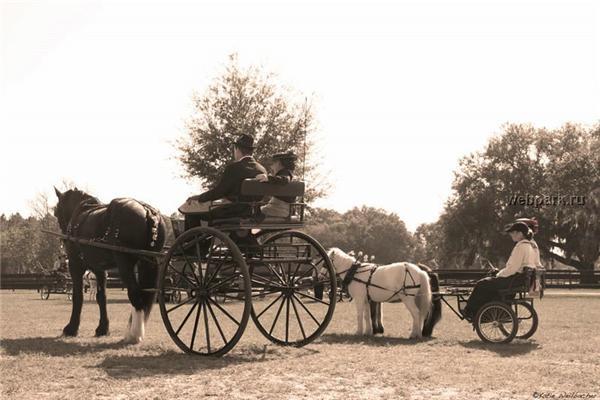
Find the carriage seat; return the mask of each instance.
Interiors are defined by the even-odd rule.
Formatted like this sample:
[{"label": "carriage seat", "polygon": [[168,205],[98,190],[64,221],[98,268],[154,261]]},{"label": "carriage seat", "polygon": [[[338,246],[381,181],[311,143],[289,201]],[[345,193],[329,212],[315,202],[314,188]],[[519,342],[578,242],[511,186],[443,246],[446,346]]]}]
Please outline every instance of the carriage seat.
[{"label": "carriage seat", "polygon": [[520,293],[528,293],[532,285],[536,278],[536,268],[525,266],[522,271],[523,272],[513,275],[510,283],[508,288],[499,290],[499,294],[502,296],[509,296]]},{"label": "carriage seat", "polygon": [[217,219],[208,222],[210,226],[221,226],[226,225],[230,226],[271,225],[283,224],[302,225],[304,217],[304,203],[290,203],[290,209],[288,217],[276,217],[268,216],[263,219],[258,219],[260,207],[265,204],[264,198],[273,196],[290,197],[303,197],[305,190],[305,183],[301,181],[293,181],[284,185],[258,181],[253,179],[246,179],[242,183],[240,194],[248,197],[261,198],[261,201],[247,202],[251,209],[251,215],[243,217],[237,217]]}]

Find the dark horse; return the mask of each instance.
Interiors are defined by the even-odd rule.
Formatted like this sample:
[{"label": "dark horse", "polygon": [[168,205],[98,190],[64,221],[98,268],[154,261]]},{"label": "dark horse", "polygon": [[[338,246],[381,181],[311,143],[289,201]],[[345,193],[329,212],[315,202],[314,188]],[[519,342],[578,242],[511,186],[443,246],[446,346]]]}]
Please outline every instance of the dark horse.
[{"label": "dark horse", "polygon": [[[66,240],[65,246],[69,261],[69,270],[73,284],[72,312],[70,320],[63,330],[65,336],[77,336],[83,300],[83,276],[86,270],[90,270],[97,276],[97,290],[96,297],[100,312],[100,320],[95,332],[97,336],[107,335],[109,331],[109,323],[106,306],[106,270],[117,267],[123,282],[127,286],[129,300],[133,308],[125,341],[135,343],[142,341],[144,334],[144,326],[156,297],[155,289],[157,285],[158,265],[155,260],[133,254],[102,249]],[[62,233],[80,238],[94,239],[104,243],[135,249],[160,251],[164,245],[166,230],[165,222],[157,210],[148,205],[133,199],[125,198],[114,199],[108,205],[100,203],[96,198],[75,188],[62,193],[55,188],[59,200],[54,213],[57,218]]]},{"label": "dark horse", "polygon": [[[431,337],[432,335],[434,326],[441,320],[442,310],[441,299],[437,296],[434,295],[432,301],[432,309],[428,314],[423,326],[422,335],[425,337]],[[381,303],[371,301],[369,302],[373,334],[384,334],[384,328],[382,322],[382,316]],[[417,264],[420,269],[424,271],[429,275],[431,291],[434,292],[439,292],[439,276],[429,267],[423,264]]]}]

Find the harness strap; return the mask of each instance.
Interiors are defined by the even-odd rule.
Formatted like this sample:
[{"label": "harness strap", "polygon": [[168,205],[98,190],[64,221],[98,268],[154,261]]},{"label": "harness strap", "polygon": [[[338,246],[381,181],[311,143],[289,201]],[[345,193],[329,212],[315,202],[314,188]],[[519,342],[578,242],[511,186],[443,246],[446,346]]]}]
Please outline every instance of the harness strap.
[{"label": "harness strap", "polygon": [[[371,286],[390,292],[394,292],[383,302],[387,302],[389,301],[399,294],[403,294],[405,296],[416,296],[416,294],[405,293],[407,289],[417,289],[421,287],[421,285],[416,283],[413,277],[408,268],[406,268],[406,271],[403,284],[401,288],[395,291],[391,289],[380,286],[371,282],[373,275],[375,271],[379,266],[375,266],[371,268],[369,277],[367,281],[361,279],[353,276],[352,277],[344,287],[344,290],[347,290],[347,286],[351,281],[355,281],[366,285],[367,298],[370,302],[371,300],[369,292],[369,287]],[[407,285],[407,275],[412,282],[412,285]],[[348,276],[347,274],[343,282],[345,282]],[[347,271],[352,271],[352,266],[351,268]],[[355,268],[353,275],[356,271]]]},{"label": "harness strap", "polygon": [[372,278],[374,273],[378,267],[379,266],[374,266],[370,271],[369,277],[366,283],[366,289],[367,299],[370,303],[371,301],[371,299],[369,291],[369,286],[370,286],[374,285],[371,282]]},{"label": "harness strap", "polygon": [[361,267],[361,263],[357,262],[356,262],[351,265],[351,266],[346,272],[346,274],[343,279],[342,284],[342,289],[347,292],[348,285],[354,280],[357,279],[353,276],[356,274],[357,269]]}]

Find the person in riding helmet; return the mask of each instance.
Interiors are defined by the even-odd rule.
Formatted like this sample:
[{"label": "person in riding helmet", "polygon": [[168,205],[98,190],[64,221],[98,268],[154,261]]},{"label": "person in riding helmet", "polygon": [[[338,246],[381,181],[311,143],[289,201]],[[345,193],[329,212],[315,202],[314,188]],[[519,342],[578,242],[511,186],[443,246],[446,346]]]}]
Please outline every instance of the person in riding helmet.
[{"label": "person in riding helmet", "polygon": [[[501,269],[495,277],[488,277],[478,281],[467,301],[466,307],[462,311],[463,315],[468,319],[472,319],[482,305],[499,297],[499,290],[508,288],[515,276],[521,274],[524,267],[543,268],[540,259],[539,248],[533,238],[534,233],[530,225],[533,226],[533,222],[528,223],[523,220],[518,220],[513,223],[508,225],[505,230],[510,236],[512,240],[516,243],[506,264],[505,268]],[[527,221],[535,221],[535,229],[537,232],[537,221],[532,220]]]}]

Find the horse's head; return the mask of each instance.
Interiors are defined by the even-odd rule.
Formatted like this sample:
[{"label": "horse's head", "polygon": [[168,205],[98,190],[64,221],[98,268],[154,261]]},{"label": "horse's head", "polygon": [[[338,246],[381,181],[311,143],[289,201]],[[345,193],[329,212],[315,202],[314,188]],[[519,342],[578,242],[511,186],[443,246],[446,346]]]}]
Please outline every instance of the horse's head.
[{"label": "horse's head", "polygon": [[58,202],[53,213],[57,219],[62,232],[67,233],[67,227],[72,216],[79,204],[85,201],[93,202],[97,203],[98,201],[94,197],[79,190],[77,188],[68,190],[62,193],[57,189],[55,187],[55,192],[58,198]]},{"label": "horse's head", "polygon": [[352,265],[356,261],[355,258],[347,254],[338,248],[333,248],[329,249],[327,253],[337,273],[341,273],[348,270]]}]

